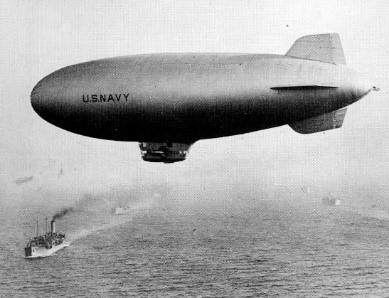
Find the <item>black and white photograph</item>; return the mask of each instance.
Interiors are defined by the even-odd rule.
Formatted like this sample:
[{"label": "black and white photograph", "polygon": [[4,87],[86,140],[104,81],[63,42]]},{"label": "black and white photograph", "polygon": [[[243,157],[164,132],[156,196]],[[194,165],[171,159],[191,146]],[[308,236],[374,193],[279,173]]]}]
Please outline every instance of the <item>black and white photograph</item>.
[{"label": "black and white photograph", "polygon": [[0,0],[0,297],[389,297],[389,1],[379,0],[278,1],[230,0],[120,0],[18,1]]}]

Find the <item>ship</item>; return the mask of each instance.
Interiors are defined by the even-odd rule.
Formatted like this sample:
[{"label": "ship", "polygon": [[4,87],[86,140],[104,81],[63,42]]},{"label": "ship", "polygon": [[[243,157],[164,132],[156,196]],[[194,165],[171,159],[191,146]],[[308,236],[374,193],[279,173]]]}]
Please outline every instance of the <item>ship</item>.
[{"label": "ship", "polygon": [[51,222],[51,228],[49,232],[47,230],[47,219],[46,222],[46,234],[42,235],[38,235],[39,231],[38,220],[37,223],[37,236],[30,240],[27,244],[25,248],[25,256],[30,258],[39,257],[44,257],[48,256],[61,249],[67,246],[65,242],[66,237],[65,234],[57,233],[55,227],[55,222],[54,218]]},{"label": "ship", "polygon": [[328,197],[326,197],[322,199],[322,204],[324,205],[333,206],[337,206],[341,205],[341,200],[336,198]]},{"label": "ship", "polygon": [[[153,200],[151,200],[140,202],[131,206],[124,207],[122,206],[118,206],[111,209],[111,213],[115,215],[121,215],[130,213],[134,213],[136,210],[149,209],[151,205],[153,202]],[[153,197],[157,197],[159,196],[155,196]]]},{"label": "ship", "polygon": [[129,207],[116,207],[112,209],[112,214],[116,215],[120,215],[124,214],[129,213],[132,211],[133,211],[133,209]]}]

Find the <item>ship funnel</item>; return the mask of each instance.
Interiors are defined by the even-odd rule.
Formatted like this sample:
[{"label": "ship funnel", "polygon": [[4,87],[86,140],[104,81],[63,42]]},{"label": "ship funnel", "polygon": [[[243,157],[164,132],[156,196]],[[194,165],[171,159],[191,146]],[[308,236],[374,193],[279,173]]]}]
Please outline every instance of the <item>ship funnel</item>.
[{"label": "ship funnel", "polygon": [[51,223],[51,233],[55,233],[55,220],[52,220]]}]

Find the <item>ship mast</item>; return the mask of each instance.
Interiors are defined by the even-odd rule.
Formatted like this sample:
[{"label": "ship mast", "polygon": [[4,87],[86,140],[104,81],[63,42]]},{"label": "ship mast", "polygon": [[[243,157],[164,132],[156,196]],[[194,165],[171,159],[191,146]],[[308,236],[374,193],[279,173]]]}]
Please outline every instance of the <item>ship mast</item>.
[{"label": "ship mast", "polygon": [[37,226],[37,232],[36,230],[37,234],[37,238],[39,235],[39,224],[38,219],[36,220]]}]

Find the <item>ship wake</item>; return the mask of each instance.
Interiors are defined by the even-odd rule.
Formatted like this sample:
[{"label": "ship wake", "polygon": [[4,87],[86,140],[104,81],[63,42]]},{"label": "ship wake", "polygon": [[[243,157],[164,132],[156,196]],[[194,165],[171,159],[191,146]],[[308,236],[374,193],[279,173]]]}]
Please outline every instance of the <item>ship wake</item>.
[{"label": "ship wake", "polygon": [[96,233],[100,231],[110,229],[124,224],[130,222],[134,220],[136,216],[143,212],[151,209],[154,205],[154,201],[150,200],[151,201],[142,202],[128,208],[126,213],[120,215],[110,214],[100,218],[101,222],[99,223],[95,223],[93,227],[89,227],[77,230],[73,233],[69,234],[68,239],[68,243],[70,244],[80,239],[87,237],[92,234]]}]

